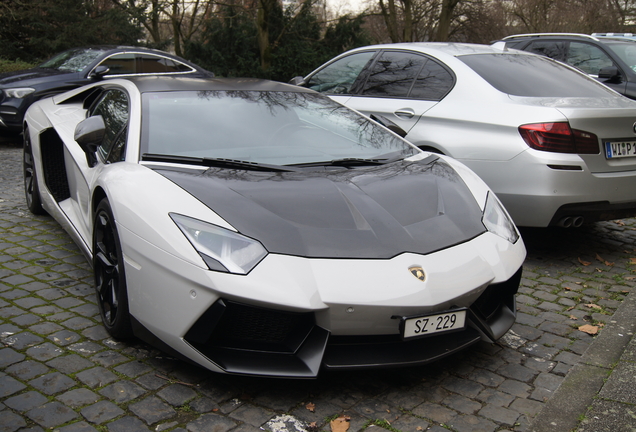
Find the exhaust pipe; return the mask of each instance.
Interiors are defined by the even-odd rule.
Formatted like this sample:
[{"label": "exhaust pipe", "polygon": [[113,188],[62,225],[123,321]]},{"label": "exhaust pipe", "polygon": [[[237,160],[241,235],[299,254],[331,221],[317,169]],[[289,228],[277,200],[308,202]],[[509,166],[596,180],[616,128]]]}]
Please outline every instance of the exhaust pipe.
[{"label": "exhaust pipe", "polygon": [[584,222],[584,217],[580,216],[567,216],[565,217],[564,217],[558,221],[557,226],[568,228],[572,227],[577,228],[582,226]]}]

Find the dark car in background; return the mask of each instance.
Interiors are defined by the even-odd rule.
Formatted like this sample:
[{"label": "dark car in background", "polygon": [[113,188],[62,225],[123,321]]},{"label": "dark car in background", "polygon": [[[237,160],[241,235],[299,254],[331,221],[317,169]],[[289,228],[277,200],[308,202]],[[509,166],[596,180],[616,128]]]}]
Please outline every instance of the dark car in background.
[{"label": "dark car in background", "polygon": [[615,34],[597,34],[593,35],[560,33],[536,33],[509,36],[501,40],[509,47],[547,56],[565,63],[577,68],[618,92],[632,99],[636,99],[636,41],[631,37]]},{"label": "dark car in background", "polygon": [[0,74],[0,134],[22,131],[22,123],[27,108],[37,100],[76,88],[104,78],[146,75],[190,75],[198,77],[212,77],[212,73],[179,57],[162,51],[138,47],[118,46],[95,46],[91,47],[75,48],[62,52],[35,68],[31,69]]}]

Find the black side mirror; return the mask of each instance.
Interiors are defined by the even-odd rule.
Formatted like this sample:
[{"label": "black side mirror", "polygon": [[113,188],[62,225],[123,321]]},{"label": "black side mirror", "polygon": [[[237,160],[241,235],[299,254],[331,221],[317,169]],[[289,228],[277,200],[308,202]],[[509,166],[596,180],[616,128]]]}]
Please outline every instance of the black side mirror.
[{"label": "black side mirror", "polygon": [[105,134],[105,125],[101,115],[89,117],[77,124],[74,135],[74,139],[80,146],[86,155],[88,165],[92,167],[97,163],[96,153],[97,149],[102,142]]},{"label": "black side mirror", "polygon": [[609,66],[600,69],[598,75],[599,79],[604,79],[612,83],[618,83],[622,82],[622,77],[617,67],[615,66]]},{"label": "black side mirror", "polygon": [[301,86],[305,83],[304,80],[305,79],[301,76],[296,76],[289,81],[289,84]]},{"label": "black side mirror", "polygon": [[371,114],[370,118],[381,125],[403,138],[407,135],[407,132],[395,123],[390,120],[384,116]]},{"label": "black side mirror", "polygon": [[110,70],[107,66],[101,65],[99,65],[90,73],[89,78],[96,78],[100,79],[110,72]]}]

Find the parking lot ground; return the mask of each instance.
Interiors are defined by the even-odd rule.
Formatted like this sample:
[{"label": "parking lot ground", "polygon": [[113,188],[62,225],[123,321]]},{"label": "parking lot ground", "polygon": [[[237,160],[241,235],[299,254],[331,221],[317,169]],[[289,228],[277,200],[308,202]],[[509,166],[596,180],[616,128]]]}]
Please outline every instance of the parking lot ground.
[{"label": "parking lot ground", "polygon": [[[102,327],[94,297],[91,268],[67,234],[49,216],[32,216],[24,205],[20,143],[0,141],[0,432],[57,430],[62,431],[189,431],[240,432],[266,430],[274,432],[330,431],[345,426],[352,432],[363,430],[417,431],[528,431],[545,418],[562,414],[554,404],[565,387],[577,393],[576,380],[579,369],[601,362],[588,353],[610,349],[597,342],[616,333],[614,317],[634,321],[633,309],[626,310],[636,283],[636,219],[591,224],[578,229],[529,229],[521,231],[529,251],[517,300],[519,314],[515,326],[495,345],[483,343],[438,362],[413,368],[322,374],[318,379],[309,381],[251,378],[219,375],[174,359],[141,342],[122,342],[111,339]],[[604,404],[621,397],[623,378],[633,371],[634,345],[630,343],[621,360],[603,367],[604,378],[616,376],[615,387],[603,387],[590,411],[575,413],[579,429],[588,431],[594,416],[605,409]],[[593,383],[583,380],[578,385],[582,388]]]}]

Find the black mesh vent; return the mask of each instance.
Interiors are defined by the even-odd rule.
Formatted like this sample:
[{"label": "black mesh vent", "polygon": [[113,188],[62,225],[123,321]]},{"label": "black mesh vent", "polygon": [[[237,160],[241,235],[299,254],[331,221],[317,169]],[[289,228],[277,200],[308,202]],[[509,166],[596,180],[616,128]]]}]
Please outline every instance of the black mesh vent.
[{"label": "black mesh vent", "polygon": [[267,352],[292,353],[296,351],[313,328],[315,323],[313,313],[301,313],[262,308],[221,300],[216,303],[197,321],[186,335],[186,340],[202,351],[207,351],[215,348],[224,348]]},{"label": "black mesh vent", "polygon": [[40,134],[40,148],[44,174],[44,179],[47,187],[57,202],[62,201],[70,197],[70,193],[65,165],[63,143],[57,134],[53,129],[47,129]]},{"label": "black mesh vent", "polygon": [[521,268],[508,280],[498,284],[493,284],[487,287],[485,291],[481,295],[470,308],[483,319],[487,321],[499,310],[502,304],[508,304],[513,301],[514,294],[516,294],[521,280],[522,268]]}]

